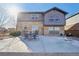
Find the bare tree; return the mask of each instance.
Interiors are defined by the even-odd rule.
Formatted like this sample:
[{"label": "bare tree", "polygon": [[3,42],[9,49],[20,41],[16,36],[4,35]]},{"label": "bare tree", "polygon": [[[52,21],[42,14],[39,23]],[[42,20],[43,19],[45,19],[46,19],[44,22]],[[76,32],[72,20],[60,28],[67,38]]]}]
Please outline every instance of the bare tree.
[{"label": "bare tree", "polygon": [[6,30],[4,26],[9,23],[10,17],[5,9],[0,7],[0,39],[2,39],[4,35],[4,34],[6,31]]},{"label": "bare tree", "polygon": [[1,8],[0,9],[0,28],[6,25],[8,22],[10,18],[10,17],[5,9]]}]

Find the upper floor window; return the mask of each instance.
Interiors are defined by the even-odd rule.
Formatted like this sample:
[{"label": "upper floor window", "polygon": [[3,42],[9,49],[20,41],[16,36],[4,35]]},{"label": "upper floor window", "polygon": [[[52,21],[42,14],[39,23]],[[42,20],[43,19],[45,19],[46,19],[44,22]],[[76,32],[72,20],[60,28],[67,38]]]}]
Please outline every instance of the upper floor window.
[{"label": "upper floor window", "polygon": [[54,19],[57,21],[59,21],[59,19]]},{"label": "upper floor window", "polygon": [[58,14],[52,14],[50,15],[49,16],[49,20],[52,21],[59,21],[60,19],[58,18],[60,18]]},{"label": "upper floor window", "polygon": [[32,18],[33,19],[34,19],[33,15]]},{"label": "upper floor window", "polygon": [[32,15],[32,19],[34,20],[38,19],[38,15]]},{"label": "upper floor window", "polygon": [[59,21],[59,19],[48,19],[51,21]]},{"label": "upper floor window", "polygon": [[54,21],[54,19],[49,19],[50,21]]},{"label": "upper floor window", "polygon": [[24,29],[27,29],[27,27],[24,27]]}]

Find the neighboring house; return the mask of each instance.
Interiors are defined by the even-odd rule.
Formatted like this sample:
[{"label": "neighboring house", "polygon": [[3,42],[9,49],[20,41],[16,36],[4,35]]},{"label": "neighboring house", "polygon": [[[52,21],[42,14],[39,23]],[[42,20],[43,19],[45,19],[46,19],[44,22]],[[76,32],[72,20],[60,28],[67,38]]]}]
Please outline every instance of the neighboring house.
[{"label": "neighboring house", "polygon": [[66,24],[65,29],[67,36],[70,32],[73,36],[79,36],[79,13],[77,13],[71,16],[66,19]]},{"label": "neighboring house", "polygon": [[7,29],[3,27],[0,27],[0,33],[3,33],[7,32]]},{"label": "neighboring house", "polygon": [[0,27],[0,38],[7,35],[8,31],[6,28],[2,27]]},{"label": "neighboring house", "polygon": [[18,14],[17,23],[16,29],[19,31],[21,31],[25,28],[27,27],[28,32],[29,31],[33,31],[38,30],[39,32],[39,34],[50,35],[60,35],[61,33],[64,34],[64,27],[66,23],[65,16],[65,15],[68,13],[56,7],[52,8],[51,9],[46,11],[47,12],[21,12]]},{"label": "neighboring house", "polygon": [[8,28],[8,31],[9,33],[17,31],[16,30],[16,28]]}]

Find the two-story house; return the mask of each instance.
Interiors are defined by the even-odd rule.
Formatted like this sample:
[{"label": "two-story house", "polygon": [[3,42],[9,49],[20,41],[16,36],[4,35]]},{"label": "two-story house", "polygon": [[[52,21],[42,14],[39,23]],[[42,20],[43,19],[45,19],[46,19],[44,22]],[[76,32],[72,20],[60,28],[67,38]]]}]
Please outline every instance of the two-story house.
[{"label": "two-story house", "polygon": [[45,12],[21,12],[18,14],[17,21],[17,28],[16,26],[17,31],[22,31],[26,26],[28,31],[33,31],[38,30],[39,32],[39,34],[50,35],[60,35],[61,33],[64,34],[64,27],[66,23],[65,16],[65,15],[68,13],[56,7],[52,8],[48,10]]}]

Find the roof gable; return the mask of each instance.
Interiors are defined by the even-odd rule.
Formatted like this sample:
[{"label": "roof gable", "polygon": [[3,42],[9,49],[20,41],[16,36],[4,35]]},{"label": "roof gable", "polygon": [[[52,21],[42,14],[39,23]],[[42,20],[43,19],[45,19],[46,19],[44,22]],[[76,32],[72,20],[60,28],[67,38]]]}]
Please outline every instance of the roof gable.
[{"label": "roof gable", "polygon": [[46,11],[45,13],[47,13],[53,10],[56,10],[66,15],[67,13],[68,15],[68,13],[56,7],[52,8]]}]

